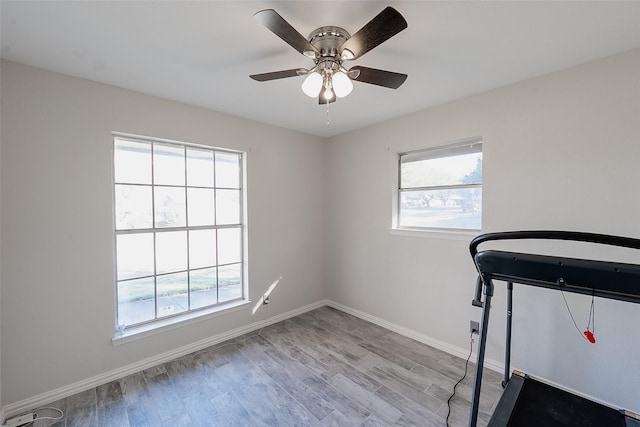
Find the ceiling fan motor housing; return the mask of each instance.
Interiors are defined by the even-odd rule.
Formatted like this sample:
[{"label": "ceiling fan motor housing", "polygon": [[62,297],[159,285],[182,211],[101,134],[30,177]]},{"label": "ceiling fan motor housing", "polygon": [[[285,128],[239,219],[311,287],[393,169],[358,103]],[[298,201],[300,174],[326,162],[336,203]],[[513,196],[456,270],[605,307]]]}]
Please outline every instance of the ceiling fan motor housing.
[{"label": "ceiling fan motor housing", "polygon": [[309,37],[309,41],[320,53],[320,57],[316,58],[314,52],[309,51],[305,52],[305,55],[315,58],[317,62],[327,57],[332,58],[335,60],[340,60],[341,52],[338,51],[339,47],[351,37],[349,33],[342,28],[334,26],[323,26],[310,33]]}]

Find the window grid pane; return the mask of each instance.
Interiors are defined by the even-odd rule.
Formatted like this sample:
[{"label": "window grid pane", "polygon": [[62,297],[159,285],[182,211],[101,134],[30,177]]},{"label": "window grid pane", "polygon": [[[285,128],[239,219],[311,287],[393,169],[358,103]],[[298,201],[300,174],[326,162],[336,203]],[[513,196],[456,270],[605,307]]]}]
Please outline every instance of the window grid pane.
[{"label": "window grid pane", "polygon": [[462,230],[480,230],[482,221],[482,140],[475,139],[458,144],[432,149],[400,154],[399,159],[398,192],[398,227]]},{"label": "window grid pane", "polygon": [[242,154],[183,144],[159,142],[154,140],[114,137],[114,201],[116,245],[117,309],[118,325],[129,327],[243,298],[243,264]]}]

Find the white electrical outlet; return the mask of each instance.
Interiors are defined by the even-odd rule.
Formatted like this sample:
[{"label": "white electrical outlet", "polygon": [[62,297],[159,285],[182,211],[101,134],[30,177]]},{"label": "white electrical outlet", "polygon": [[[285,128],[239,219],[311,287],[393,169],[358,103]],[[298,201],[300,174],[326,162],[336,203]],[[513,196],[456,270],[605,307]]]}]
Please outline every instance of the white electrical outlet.
[{"label": "white electrical outlet", "polygon": [[475,321],[471,320],[470,323],[470,333],[473,334],[479,334],[479,323]]}]

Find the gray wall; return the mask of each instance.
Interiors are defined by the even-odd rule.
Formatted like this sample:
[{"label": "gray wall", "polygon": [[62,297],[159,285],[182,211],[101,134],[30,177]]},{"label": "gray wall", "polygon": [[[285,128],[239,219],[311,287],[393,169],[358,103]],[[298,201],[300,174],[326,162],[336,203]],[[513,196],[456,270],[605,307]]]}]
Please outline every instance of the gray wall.
[{"label": "gray wall", "polygon": [[[480,319],[480,310],[471,306],[476,273],[468,252],[469,235],[461,240],[430,235],[400,235],[390,232],[393,219],[392,198],[397,181],[397,152],[440,145],[478,135],[484,139],[483,232],[524,229],[556,229],[608,233],[640,238],[640,193],[637,186],[640,181],[640,50],[636,50],[461,100],[329,139],[328,189],[330,196],[329,299],[461,349],[469,348],[469,319]],[[560,293],[525,287],[515,290],[513,366],[605,401],[640,412],[637,389],[640,379],[637,355],[640,351],[640,308],[634,304],[596,300],[596,345],[588,344],[574,327]],[[504,340],[504,283],[496,287],[488,346],[488,356],[496,365],[503,362]],[[574,316],[582,329],[587,326],[590,297],[566,295]],[[560,253],[574,249],[579,256],[601,256],[601,248],[554,248],[537,245],[532,249]],[[639,254],[617,253],[624,260],[640,262]]]},{"label": "gray wall", "polygon": [[[467,251],[469,236],[454,238],[391,233],[397,152],[437,145],[476,135],[484,138],[484,231],[554,228],[609,233],[638,237],[640,158],[640,49],[465,99],[326,140],[9,62],[2,62],[1,247],[2,401],[11,404],[257,321],[320,301],[325,297],[459,350],[468,349],[468,321],[479,318],[479,311],[470,306],[476,276]],[[111,196],[111,130],[240,149],[248,151],[250,287],[254,302],[281,273],[284,279],[275,291],[268,313],[245,310],[115,347],[110,342],[113,332],[113,235]],[[515,296],[513,366],[640,413],[636,394],[640,376],[635,356],[640,350],[640,310],[633,304],[596,300],[597,345],[588,344],[577,334],[559,294],[539,289],[517,288]],[[504,323],[504,288],[498,284],[489,339],[489,362],[502,362]],[[586,325],[590,301],[586,296],[566,295],[578,324]],[[536,245],[536,250],[599,256],[601,251],[581,247],[561,248]],[[615,253],[632,262],[640,262],[636,254]]]},{"label": "gray wall", "polygon": [[[2,62],[2,225],[2,396],[9,404],[89,378],[247,324],[322,300],[325,296],[325,143],[322,139],[104,85],[9,62]],[[255,303],[277,278],[284,277],[273,293],[269,307],[252,315],[253,307],[115,347],[110,343],[114,333],[114,274],[112,206],[112,130],[247,151],[249,216],[248,220],[250,298]]]}]

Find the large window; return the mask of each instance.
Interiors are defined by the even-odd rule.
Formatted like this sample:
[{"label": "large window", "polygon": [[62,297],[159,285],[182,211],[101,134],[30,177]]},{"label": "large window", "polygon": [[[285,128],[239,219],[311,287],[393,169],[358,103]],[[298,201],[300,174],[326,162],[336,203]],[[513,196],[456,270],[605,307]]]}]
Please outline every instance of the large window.
[{"label": "large window", "polygon": [[427,150],[414,151],[400,154],[399,159],[398,226],[402,228],[424,228],[462,230],[480,230],[482,214],[482,140],[472,139],[463,142]]},{"label": "large window", "polygon": [[155,140],[116,136],[114,140],[114,189],[116,261],[117,325],[126,328],[245,298],[243,282],[244,261],[243,256],[243,154],[238,152]]}]

